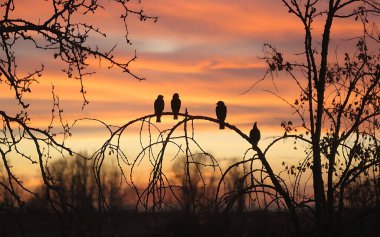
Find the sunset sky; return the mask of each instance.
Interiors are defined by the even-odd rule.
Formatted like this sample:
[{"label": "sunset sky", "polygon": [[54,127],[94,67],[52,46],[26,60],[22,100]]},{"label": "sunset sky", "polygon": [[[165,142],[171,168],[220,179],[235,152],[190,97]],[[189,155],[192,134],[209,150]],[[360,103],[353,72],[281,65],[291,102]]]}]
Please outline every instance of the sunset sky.
[{"label": "sunset sky", "polygon": [[[303,52],[303,27],[294,16],[288,13],[284,5],[278,0],[253,1],[245,0],[212,0],[208,1],[200,0],[187,1],[171,0],[144,0],[141,5],[133,4],[136,10],[143,8],[146,14],[160,17],[156,24],[151,21],[140,22],[132,14],[128,21],[132,46],[125,46],[120,18],[120,10],[105,0],[105,10],[100,9],[96,15],[85,20],[101,28],[107,34],[107,38],[96,37],[94,41],[106,50],[118,44],[115,55],[117,59],[128,60],[136,48],[138,59],[131,66],[132,71],[147,80],[141,82],[115,68],[108,70],[106,64],[93,60],[88,71],[98,71],[95,75],[85,78],[85,85],[90,103],[82,112],[82,100],[79,81],[67,78],[61,70],[64,66],[58,60],[54,60],[52,52],[42,52],[32,48],[30,43],[18,43],[17,50],[19,69],[27,71],[44,64],[46,69],[39,83],[32,86],[32,93],[25,98],[30,104],[30,112],[33,126],[46,128],[49,123],[52,100],[50,89],[54,84],[56,93],[60,98],[65,120],[70,123],[79,118],[87,117],[100,119],[112,125],[122,125],[134,118],[153,113],[153,102],[159,93],[165,96],[166,110],[170,110],[170,101],[173,93],[179,93],[182,100],[182,109],[187,108],[190,114],[215,117],[215,106],[217,101],[223,100],[228,108],[227,122],[236,125],[247,134],[256,120],[262,133],[262,144],[268,143],[272,136],[283,134],[279,123],[296,118],[286,104],[265,90],[275,92],[292,102],[299,94],[294,83],[285,73],[274,77],[275,86],[270,77],[242,96],[242,93],[263,77],[267,66],[264,61],[257,58],[263,55],[263,44],[268,43],[283,51],[290,60],[301,57],[295,55]],[[245,141],[228,131],[221,131],[213,124],[201,124],[197,132],[206,149],[220,157],[241,157],[249,146]],[[97,123],[83,123],[73,128],[73,137],[68,142],[78,151],[82,150],[93,151],[108,138],[105,129]],[[352,20],[343,22],[337,21],[333,28],[333,48],[340,44],[339,51],[343,52],[347,44],[348,36],[352,37],[354,31],[359,35],[360,24]],[[48,13],[43,0],[16,1],[17,14],[36,22]],[[20,109],[6,87],[1,84],[0,105],[5,111],[16,112]],[[297,161],[293,153],[274,154],[270,161],[280,164],[279,160]],[[323,24],[317,19],[314,30],[316,43],[322,33]],[[173,125],[171,118],[164,118],[161,127]],[[42,7],[33,8],[37,4]]]}]

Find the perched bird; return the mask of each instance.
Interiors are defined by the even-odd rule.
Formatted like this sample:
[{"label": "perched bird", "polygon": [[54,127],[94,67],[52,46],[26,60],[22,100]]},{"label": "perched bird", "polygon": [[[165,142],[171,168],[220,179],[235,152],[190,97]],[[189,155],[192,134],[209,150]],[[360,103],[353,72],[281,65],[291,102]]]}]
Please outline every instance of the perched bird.
[{"label": "perched bird", "polygon": [[178,114],[180,110],[181,106],[181,99],[180,101],[179,94],[174,92],[173,97],[171,101],[171,108],[174,115],[174,120],[178,120]]},{"label": "perched bird", "polygon": [[227,108],[224,103],[223,101],[218,101],[216,108],[216,115],[220,125],[219,126],[220,129],[224,129],[225,127],[224,123],[226,118],[227,112]]},{"label": "perched bird", "polygon": [[164,108],[165,105],[164,100],[162,95],[159,95],[155,101],[154,104],[154,109],[156,117],[156,122],[159,123],[161,122],[161,118]]},{"label": "perched bird", "polygon": [[250,136],[251,144],[255,147],[257,147],[259,141],[261,137],[260,131],[257,126],[257,122],[255,122],[253,126],[253,127],[250,132]]}]

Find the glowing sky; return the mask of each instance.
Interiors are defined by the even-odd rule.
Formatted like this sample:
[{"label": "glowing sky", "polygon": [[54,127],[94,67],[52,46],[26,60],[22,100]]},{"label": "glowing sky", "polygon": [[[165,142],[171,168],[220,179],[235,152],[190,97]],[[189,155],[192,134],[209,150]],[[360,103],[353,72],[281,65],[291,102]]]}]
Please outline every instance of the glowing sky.
[{"label": "glowing sky", "polygon": [[[269,43],[286,52],[288,57],[295,58],[294,54],[302,52],[303,28],[294,16],[290,14],[279,0],[211,0],[207,1],[201,0],[184,1],[174,0],[146,0],[141,3],[145,13],[159,17],[158,23],[140,22],[132,15],[128,21],[132,46],[124,46],[123,33],[118,9],[114,9],[105,1],[106,10],[99,10],[96,16],[89,17],[88,21],[102,28],[108,35],[107,39],[100,38],[93,39],[102,47],[109,48],[118,43],[116,57],[126,60],[133,55],[133,49],[137,50],[138,60],[131,65],[131,70],[147,80],[140,82],[116,69],[107,70],[104,63],[101,68],[96,60],[89,69],[98,73],[84,80],[90,104],[82,111],[82,100],[79,81],[65,78],[65,74],[61,72],[62,64],[53,59],[52,53],[34,50],[29,43],[18,44],[19,67],[27,71],[44,63],[46,69],[40,82],[32,87],[32,94],[26,97],[30,105],[30,112],[34,126],[47,127],[50,116],[51,98],[50,87],[54,84],[64,110],[65,121],[72,122],[75,118],[88,117],[100,119],[110,124],[121,125],[133,119],[153,112],[153,102],[158,94],[165,95],[167,110],[173,93],[178,92],[181,96],[183,108],[187,107],[191,114],[198,115],[214,116],[215,105],[218,100],[224,100],[228,108],[227,122],[236,125],[248,133],[254,121],[258,121],[264,138],[281,134],[280,125],[281,121],[295,118],[286,104],[264,90],[276,91],[285,98],[292,100],[299,95],[292,80],[284,74],[279,75],[274,86],[271,80],[264,81],[246,94],[240,95],[254,83],[262,78],[266,69],[266,64],[257,57],[262,55],[263,43]],[[220,131],[213,125],[208,127],[203,125],[199,131],[199,136],[207,145],[211,152],[219,151],[220,156],[241,156],[248,146],[226,131]],[[93,150],[107,138],[103,128],[94,123],[81,124],[73,130],[74,136],[71,144],[79,150]],[[20,7],[20,14],[36,21],[46,15],[45,1],[39,0],[19,1],[15,0],[16,7]],[[353,21],[348,24],[337,21],[333,28],[333,36],[334,44],[341,44],[346,37],[359,29],[361,25]],[[19,109],[6,89],[1,86],[0,105],[4,110],[15,112]],[[317,20],[313,31],[320,35],[323,25]],[[37,1],[41,8],[31,8]],[[164,119],[163,124],[170,123],[169,119]],[[285,159],[292,155],[281,155]]]}]

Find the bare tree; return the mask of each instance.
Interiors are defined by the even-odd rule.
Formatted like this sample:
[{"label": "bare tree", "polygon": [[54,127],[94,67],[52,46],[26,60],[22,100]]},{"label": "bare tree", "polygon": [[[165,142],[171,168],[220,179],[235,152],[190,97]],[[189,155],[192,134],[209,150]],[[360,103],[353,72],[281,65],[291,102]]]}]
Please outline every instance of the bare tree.
[{"label": "bare tree", "polygon": [[[105,1],[89,0],[56,0],[42,1],[40,7],[46,10],[43,16],[31,17],[26,14],[20,17],[19,9],[21,4],[28,4],[28,2],[15,0],[1,0],[0,5],[2,17],[0,21],[0,82],[8,86],[18,104],[15,112],[0,110],[1,123],[0,136],[0,152],[6,176],[6,180],[1,180],[0,184],[14,197],[20,208],[24,203],[17,191],[18,187],[29,193],[36,194],[23,185],[22,181],[13,172],[8,160],[12,155],[12,159],[26,159],[39,167],[48,198],[59,189],[52,183],[53,178],[46,169],[49,159],[55,154],[73,154],[72,150],[65,145],[65,140],[70,135],[70,125],[62,119],[63,110],[60,106],[59,96],[54,93],[54,85],[52,89],[52,96],[51,123],[44,128],[30,127],[29,105],[24,96],[31,93],[33,85],[38,82],[44,71],[44,65],[29,72],[19,67],[18,46],[31,43],[37,51],[50,53],[56,60],[62,62],[65,66],[61,69],[66,73],[68,78],[73,78],[79,81],[80,91],[83,97],[83,106],[89,103],[86,97],[86,92],[84,82],[85,77],[94,73],[88,69],[90,59],[94,58],[106,62],[110,68],[115,67],[120,69],[135,79],[144,80],[144,78],[136,75],[129,70],[129,65],[137,58],[136,54],[125,61],[120,61],[114,57],[116,45],[108,49],[103,48],[96,43],[98,37],[108,38],[98,26],[86,21],[86,16],[95,15],[104,7]],[[120,23],[125,30],[125,44],[129,45],[127,19],[128,15],[134,15],[142,21],[151,20],[155,22],[158,18],[147,16],[136,4],[132,7],[128,0],[114,0],[107,3],[119,9]],[[35,150],[29,151],[23,148],[26,143],[32,143]],[[52,126],[57,123],[61,125],[61,128]],[[56,206],[55,202],[51,202],[52,207]],[[54,208],[58,212],[58,208]]]},{"label": "bare tree", "polygon": [[[98,196],[96,194],[96,184],[93,169],[93,165],[87,154],[81,154],[73,157],[64,157],[58,160],[53,161],[46,169],[48,174],[52,179],[52,182],[59,191],[59,195],[52,196],[53,201],[64,204],[69,207],[72,207],[81,212],[94,211]],[[121,178],[117,168],[109,164],[102,166],[105,174],[102,176],[103,184],[102,190],[104,190],[105,195],[111,208],[111,209],[122,208],[125,204],[125,190],[120,184]],[[44,197],[46,192],[43,185],[36,190],[40,197]],[[48,203],[49,200],[39,200],[39,198],[35,198],[31,203],[33,205],[39,205],[39,202],[43,202]]]},{"label": "bare tree", "polygon": [[[214,199],[210,202],[214,211],[228,210],[237,199],[242,205],[245,197],[266,209],[273,206],[280,210],[289,210],[295,231],[299,235],[299,210],[315,222],[317,227],[329,232],[341,221],[345,205],[345,192],[365,175],[378,182],[379,170],[379,124],[378,119],[380,102],[379,93],[380,68],[379,63],[379,33],[376,23],[380,13],[380,4],[375,0],[282,0],[289,12],[299,19],[304,27],[304,52],[298,55],[299,61],[287,61],[284,54],[271,45],[265,45],[263,58],[269,66],[264,79],[271,75],[284,72],[292,77],[299,89],[300,97],[288,103],[299,116],[299,121],[288,121],[281,124],[286,134],[275,139],[265,148],[252,144],[248,136],[237,127],[226,123],[226,127],[241,136],[249,147],[241,160],[223,169],[218,160],[202,148],[195,138],[195,121],[204,121],[219,124],[219,120],[204,116],[179,114],[182,118],[173,127],[162,131],[151,122],[154,114],[138,118],[118,127],[114,127],[104,124],[110,132],[110,137],[98,151],[93,154],[95,177],[98,189],[98,209],[103,210],[112,206],[112,202],[105,188],[103,165],[106,159],[115,159],[124,181],[134,189],[137,197],[136,208],[152,211],[165,210],[168,194],[182,204],[177,189],[165,172],[164,167],[169,148],[178,151],[172,158],[185,157],[185,185],[193,191],[190,167],[194,167],[202,177],[202,166],[209,166],[221,173]],[[39,165],[48,196],[61,193],[44,165],[53,151],[73,153],[65,146],[64,139],[58,142],[51,125],[46,129],[33,128],[28,125],[27,105],[23,96],[30,91],[30,87],[44,70],[42,66],[25,76],[18,76],[16,57],[12,47],[21,41],[30,41],[39,49],[51,51],[56,58],[66,63],[66,76],[79,78],[84,105],[88,103],[82,79],[91,72],[86,70],[88,57],[100,58],[121,69],[136,79],[143,79],[128,70],[128,66],[136,57],[126,62],[117,62],[112,55],[113,49],[107,51],[86,45],[92,34],[104,35],[98,28],[84,23],[73,22],[72,18],[78,14],[94,14],[101,6],[98,1],[88,0],[47,1],[53,10],[49,18],[35,22],[11,17],[18,5],[13,0],[7,0],[1,6],[5,13],[0,24],[1,36],[1,81],[9,85],[20,107],[20,112],[12,117],[5,111],[0,111],[2,117],[1,150],[2,159],[8,178],[1,183],[15,198],[19,206],[24,205],[14,185],[29,191],[13,174],[7,158],[11,152],[15,152],[21,157]],[[352,37],[356,49],[334,57],[330,54],[332,26],[337,18],[349,21],[360,21],[363,27],[363,35]],[[304,158],[296,165],[285,164],[285,172],[275,173],[267,158],[268,151],[274,149],[274,145],[285,139],[303,142],[306,146]],[[121,137],[127,133],[127,129],[134,124],[140,124],[140,138],[141,152],[131,160],[121,145]],[[127,34],[126,15],[135,14],[142,20],[155,19],[144,15],[142,11],[131,10],[128,6],[128,1],[114,0],[113,3],[121,5],[122,18]],[[151,165],[146,187],[136,182],[136,168],[144,161]],[[239,179],[237,191],[229,192],[225,180],[238,166],[243,170]],[[23,152],[20,145],[26,140],[33,141],[36,151],[37,159]],[[53,93],[52,118],[61,117],[62,111],[59,105],[59,97]],[[323,33],[318,38],[312,29],[317,20],[324,23]],[[312,195],[308,195],[305,188],[310,171],[313,190]],[[62,134],[64,138],[70,134],[69,125],[62,122]],[[193,159],[200,152],[205,158],[201,163]],[[51,206],[59,211],[56,203],[52,201]],[[163,116],[174,115],[164,111]],[[175,134],[180,130],[184,132],[179,135]],[[42,146],[51,147],[44,150]]]},{"label": "bare tree", "polygon": [[[300,97],[293,102],[286,101],[299,116],[300,124],[283,124],[287,134],[296,134],[301,138],[306,138],[307,149],[305,150],[307,157],[297,166],[290,167],[292,173],[299,179],[308,169],[312,169],[313,196],[310,200],[315,209],[315,220],[320,229],[330,229],[334,227],[344,208],[344,193],[347,186],[362,176],[373,175],[378,176],[378,166],[380,162],[378,154],[379,128],[378,118],[380,101],[378,95],[380,89],[379,82],[380,78],[379,51],[380,36],[377,24],[380,12],[380,5],[378,1],[372,0],[287,1],[282,0],[286,7],[302,24],[304,28],[304,52],[297,57],[300,61],[294,62],[284,60],[284,54],[271,45],[264,45],[264,59],[270,65],[266,75],[272,75],[279,72],[286,72],[295,82],[299,89]],[[347,23],[357,21],[361,23],[363,31],[361,35],[351,35],[350,37],[355,49],[341,54],[336,50],[335,57],[331,53],[331,37],[332,27],[336,19],[344,19]],[[323,34],[320,36],[312,30],[317,21],[324,23]]]},{"label": "bare tree", "polygon": [[[255,205],[266,209],[271,206],[276,206],[276,210],[289,210],[297,233],[299,226],[296,210],[296,205],[293,201],[286,183],[279,175],[274,172],[266,158],[266,153],[270,147],[263,151],[255,144],[251,144],[251,139],[243,132],[235,126],[225,123],[225,127],[240,135],[242,139],[247,141],[248,148],[241,160],[227,167],[222,166],[218,160],[202,148],[195,138],[195,122],[200,121],[205,121],[217,124],[221,123],[218,119],[204,116],[194,116],[187,113],[178,113],[183,119],[170,128],[162,131],[150,121],[156,114],[147,115],[131,121],[120,127],[109,128],[110,137],[97,152],[93,154],[96,177],[100,197],[99,210],[109,207],[102,189],[102,174],[101,167],[105,160],[115,159],[125,180],[135,191],[138,198],[135,209],[155,212],[164,210],[172,200],[166,197],[173,197],[184,208],[182,201],[177,190],[184,187],[191,191],[186,194],[193,208],[197,206],[199,199],[193,196],[201,194],[194,186],[204,183],[200,187],[204,188],[206,172],[202,172],[204,167],[210,167],[218,172],[219,176],[216,186],[215,196],[209,202],[209,209],[213,212],[224,212],[230,210],[237,200],[243,206],[244,195],[252,195],[256,197],[249,199],[257,203],[266,202],[262,200],[267,198],[267,204]],[[141,150],[135,158],[129,158],[125,149],[120,143],[128,133],[128,128],[140,123],[140,142]],[[184,165],[184,182],[180,187],[172,181],[164,167],[167,160],[179,159],[182,157]],[[135,178],[138,168],[142,163],[150,167],[149,177],[145,186],[137,183]],[[239,166],[244,167],[241,176],[238,180],[238,188],[227,189],[226,181],[232,172]],[[173,116],[173,112],[164,112],[161,116]],[[204,158],[200,160],[196,159],[200,154]],[[149,139],[143,138],[146,133]],[[184,132],[178,135],[179,130]],[[251,151],[256,152],[252,156]]]},{"label": "bare tree", "polygon": [[[207,161],[209,157],[202,153],[195,154],[187,160],[187,158],[183,156],[177,158],[172,166],[172,170],[175,175],[174,179],[178,186],[177,196],[178,196],[182,208],[185,212],[192,213],[207,212],[212,205],[216,190],[216,182],[218,178],[216,173],[219,173],[214,168],[212,164]],[[174,178],[170,178],[171,181]]]},{"label": "bare tree", "polygon": [[[161,210],[165,203],[165,196],[169,191],[175,196],[175,187],[166,175],[164,168],[168,147],[176,147],[178,154],[184,154],[188,163],[193,162],[194,147],[206,156],[208,160],[221,174],[214,201],[214,207],[216,211],[222,210],[236,200],[232,195],[237,194],[225,192],[225,178],[236,167],[242,167],[243,171],[241,179],[244,183],[242,193],[264,208],[275,204],[278,209],[288,210],[293,221],[295,233],[300,234],[299,217],[308,218],[315,223],[319,235],[330,234],[343,222],[346,189],[364,177],[369,177],[377,183],[379,175],[379,122],[380,90],[380,54],[379,50],[380,36],[376,23],[380,13],[380,4],[374,0],[284,1],[287,10],[299,19],[304,27],[304,52],[297,55],[297,61],[287,61],[284,54],[269,44],[264,45],[264,59],[269,67],[263,80],[271,76],[283,73],[290,75],[299,91],[300,97],[291,102],[286,100],[276,93],[271,93],[287,103],[298,117],[298,121],[284,121],[281,125],[285,131],[283,135],[276,138],[265,148],[252,144],[240,161],[224,169],[214,157],[207,153],[195,139],[195,121],[218,123],[217,119],[203,116],[180,114],[183,119],[167,130],[162,131],[150,121],[155,115],[147,115],[129,122],[110,131],[110,139],[94,154],[95,166],[97,170],[107,157],[108,152],[115,154],[127,182],[134,187],[139,199],[137,205],[153,211]],[[305,156],[295,165],[284,163],[284,170],[276,174],[267,159],[267,154],[279,142],[284,140],[293,140],[296,144],[302,142],[305,149]],[[351,40],[344,43],[354,44],[353,50],[344,52],[341,56],[337,50],[335,55],[330,53],[332,25],[337,18],[347,21],[356,21],[362,24],[362,35],[352,35]],[[140,137],[147,133],[149,138],[147,144],[141,139],[141,151],[137,157],[130,160],[120,146],[120,138],[132,124],[141,124]],[[146,188],[137,187],[134,182],[134,170],[144,159],[148,159],[152,168]],[[312,31],[316,20],[324,22],[323,34],[319,37]],[[225,126],[238,134],[250,144],[250,138],[235,126],[226,123]],[[312,184],[312,193],[306,190],[310,180]],[[124,167],[129,167],[129,178],[126,174]],[[174,135],[181,127],[182,135]],[[97,171],[97,179],[99,183],[101,174]],[[173,115],[164,111],[163,116]],[[157,136],[152,135],[154,131],[158,132]]]}]

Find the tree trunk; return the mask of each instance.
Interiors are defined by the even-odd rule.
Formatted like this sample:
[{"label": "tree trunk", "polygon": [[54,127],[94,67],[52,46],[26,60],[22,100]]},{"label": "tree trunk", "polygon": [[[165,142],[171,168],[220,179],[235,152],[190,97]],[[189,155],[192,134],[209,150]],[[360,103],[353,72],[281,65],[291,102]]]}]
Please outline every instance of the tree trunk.
[{"label": "tree trunk", "polygon": [[[314,82],[316,86],[317,94],[317,110],[316,117],[315,132],[313,138],[313,171],[314,193],[315,197],[316,213],[317,223],[320,227],[324,227],[328,221],[326,217],[327,212],[327,208],[322,175],[321,160],[320,142],[324,109],[324,99],[326,79],[328,58],[329,45],[330,37],[330,31],[333,21],[333,17],[335,13],[334,6],[334,1],[330,0],[329,6],[329,10],[324,29],[322,44],[321,61],[318,81]],[[328,185],[331,185],[330,181]]]}]

